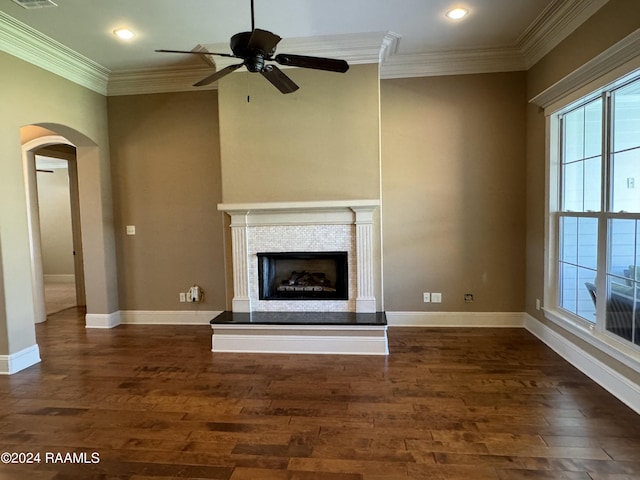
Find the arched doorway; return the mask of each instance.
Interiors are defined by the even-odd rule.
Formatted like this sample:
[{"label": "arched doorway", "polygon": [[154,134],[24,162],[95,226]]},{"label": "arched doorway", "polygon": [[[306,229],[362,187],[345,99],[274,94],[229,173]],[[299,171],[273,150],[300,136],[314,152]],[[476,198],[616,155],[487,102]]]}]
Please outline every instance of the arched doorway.
[{"label": "arched doorway", "polygon": [[111,327],[119,324],[119,315],[117,301],[117,281],[115,269],[115,248],[111,220],[110,185],[109,170],[102,167],[105,162],[104,155],[93,141],[81,133],[62,125],[52,124],[39,124],[22,128],[48,129],[43,134],[23,142],[22,148],[23,162],[27,192],[27,201],[32,278],[35,318],[36,323],[46,321],[46,316],[39,217],[37,209],[37,188],[35,158],[37,152],[55,145],[75,146],[76,160],[73,166],[78,169],[72,174],[78,181],[74,183],[77,188],[76,225],[78,264],[81,290],[78,294],[80,300],[86,299],[87,310],[86,323],[88,327]]},{"label": "arched doorway", "polygon": [[[33,265],[32,280],[36,313],[35,323],[46,321],[46,303],[41,230],[40,207],[38,192],[38,169],[42,174],[50,171],[37,168],[37,156],[44,152],[51,151],[55,152],[55,146],[68,146],[74,149],[73,159],[68,156],[62,159],[69,162],[69,190],[71,217],[71,223],[74,252],[80,253],[74,266],[75,274],[76,296],[78,303],[84,304],[84,276],[82,264],[82,246],[79,219],[79,202],[77,186],[77,169],[75,163],[75,146],[67,139],[58,135],[47,135],[31,140],[23,145],[23,158],[27,187],[28,209],[30,233],[30,247]],[[56,157],[63,157],[63,155],[56,155]]]}]

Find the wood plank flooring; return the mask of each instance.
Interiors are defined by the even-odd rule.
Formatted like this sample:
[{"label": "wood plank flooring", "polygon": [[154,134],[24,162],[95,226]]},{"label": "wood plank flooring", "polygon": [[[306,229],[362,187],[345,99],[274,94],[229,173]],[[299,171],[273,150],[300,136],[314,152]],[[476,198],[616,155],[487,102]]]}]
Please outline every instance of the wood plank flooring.
[{"label": "wood plank flooring", "polygon": [[389,329],[390,357],[298,355],[211,354],[209,326],[123,326],[110,330],[85,330],[82,309],[69,309],[36,327],[43,362],[13,376],[0,378],[0,451],[40,453],[41,463],[26,465],[0,464],[0,479],[97,479],[138,480],[190,478],[236,480],[365,480],[414,479],[515,480],[526,479],[617,480],[640,479],[640,417],[560,358],[524,329]]}]

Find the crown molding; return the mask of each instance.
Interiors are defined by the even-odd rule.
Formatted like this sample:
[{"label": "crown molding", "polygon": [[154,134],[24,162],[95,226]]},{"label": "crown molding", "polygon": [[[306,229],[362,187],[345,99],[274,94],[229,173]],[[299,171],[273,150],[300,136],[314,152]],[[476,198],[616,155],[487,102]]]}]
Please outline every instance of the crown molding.
[{"label": "crown molding", "polygon": [[[419,54],[397,54],[400,35],[390,32],[378,32],[289,39],[281,40],[280,49],[289,53],[341,58],[352,64],[380,63],[382,79],[527,70],[548,53],[609,0],[554,0],[537,18],[518,39],[514,45],[500,48],[480,48],[469,50],[437,51]],[[8,53],[103,95],[120,95],[193,90],[192,84],[212,71],[202,67],[129,70],[113,72],[0,11],[0,50]],[[219,69],[234,63],[234,59],[219,57],[207,60]],[[197,46],[212,51],[226,50],[228,45],[209,44]]]},{"label": "crown molding", "polygon": [[197,67],[183,68],[155,68],[112,72],[110,76],[106,95],[114,96],[176,92],[197,91],[217,89],[217,83],[201,87],[193,87],[193,84],[212,73],[212,67]]},{"label": "crown molding", "polygon": [[[640,48],[640,28],[632,33],[566,76],[528,101],[534,104],[546,109],[565,98],[569,97],[580,89],[597,81],[601,84],[597,86],[593,85],[590,91],[603,87],[624,75],[640,69],[640,59],[638,55]],[[620,67],[625,71],[617,71]]]},{"label": "crown molding", "polygon": [[411,55],[394,55],[381,65],[381,79],[416,77],[500,72],[525,70],[525,63],[519,51],[514,48],[494,49],[454,50]]},{"label": "crown molding", "polygon": [[107,93],[107,87],[110,71],[106,68],[8,15],[0,11],[0,50],[46,70],[103,95]]},{"label": "crown molding", "polygon": [[484,48],[460,50],[438,51],[421,54],[393,55],[381,66],[381,79],[429,76],[467,74],[527,70],[554,48],[599,9],[610,0],[555,0],[536,18],[512,46],[497,48]]},{"label": "crown molding", "polygon": [[523,33],[518,39],[515,45],[524,57],[526,68],[530,68],[554,48],[608,2],[610,0],[556,0],[549,5]]}]

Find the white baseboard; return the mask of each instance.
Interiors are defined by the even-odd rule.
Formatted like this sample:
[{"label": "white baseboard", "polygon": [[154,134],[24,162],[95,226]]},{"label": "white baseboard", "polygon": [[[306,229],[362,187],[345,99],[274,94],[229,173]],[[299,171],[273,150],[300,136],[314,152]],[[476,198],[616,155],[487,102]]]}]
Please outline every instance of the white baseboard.
[{"label": "white baseboard", "polygon": [[385,313],[389,327],[523,327],[523,312],[391,312],[387,311]]},{"label": "white baseboard", "polygon": [[38,344],[37,344],[20,351],[14,354],[6,355],[0,355],[0,374],[5,375],[10,375],[18,372],[40,362],[41,361]]},{"label": "white baseboard", "polygon": [[537,320],[528,314],[524,314],[524,327],[539,339],[571,364],[605,389],[640,415],[640,386],[634,383],[585,351],[581,349],[561,335]]},{"label": "white baseboard", "polygon": [[120,323],[124,324],[157,325],[209,325],[212,319],[222,313],[222,311],[151,311],[144,311],[137,310],[133,311],[120,311]]},{"label": "white baseboard", "polygon": [[119,311],[109,314],[85,314],[85,324],[86,328],[97,328],[108,329],[113,328],[121,324],[120,316],[120,312]]},{"label": "white baseboard", "polygon": [[44,274],[43,277],[44,283],[75,283],[75,274]]}]

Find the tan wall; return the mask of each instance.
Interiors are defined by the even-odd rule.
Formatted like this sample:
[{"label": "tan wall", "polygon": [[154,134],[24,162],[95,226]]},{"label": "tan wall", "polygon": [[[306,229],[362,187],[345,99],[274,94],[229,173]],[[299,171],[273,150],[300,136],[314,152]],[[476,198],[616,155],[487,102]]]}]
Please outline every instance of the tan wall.
[{"label": "tan wall", "polygon": [[[524,306],[525,196],[525,74],[512,73],[384,80],[381,87],[383,218],[385,309],[391,311],[522,311]],[[425,304],[422,300],[422,292],[441,292],[443,304]],[[464,293],[474,294],[474,303],[464,303]]]},{"label": "tan wall", "polygon": [[[108,98],[113,176],[116,237],[118,252],[120,310],[221,310],[225,309],[223,218],[216,208],[221,199],[220,162],[218,132],[217,91],[113,97]],[[179,292],[185,292],[194,282],[205,290],[205,301],[199,304],[179,303]],[[135,225],[136,236],[125,235],[125,225]]]},{"label": "tan wall", "polygon": [[[640,374],[619,363],[545,319],[541,311],[535,310],[535,299],[543,299],[544,285],[544,233],[545,211],[545,122],[544,114],[537,106],[529,105],[527,112],[527,260],[526,305],[527,312],[577,345],[635,382],[640,384]],[[636,0],[610,0],[607,4],[532,68],[527,73],[528,99],[555,83],[574,70],[632,32],[640,27],[640,3]]]},{"label": "tan wall", "polygon": [[[356,199],[378,199],[380,194],[379,163],[379,89],[377,65],[355,65],[345,74],[302,69],[287,69],[286,73],[300,86],[300,90],[284,96],[262,77],[244,72],[233,74],[220,82],[220,129],[224,203]],[[251,102],[246,102],[249,91]]]},{"label": "tan wall", "polygon": [[48,129],[80,143],[93,151],[89,161],[82,165],[81,187],[85,201],[83,208],[83,221],[93,233],[86,238],[89,252],[101,252],[86,261],[87,281],[91,283],[88,295],[91,307],[96,313],[106,314],[117,310],[117,296],[113,290],[115,270],[111,268],[111,256],[114,252],[110,234],[111,191],[109,181],[102,173],[109,168],[108,136],[105,97],[4,53],[0,53],[0,96],[2,103],[0,114],[0,251],[2,257],[0,274],[5,278],[1,281],[0,322],[0,354],[13,354],[35,344],[34,318],[35,314],[31,272],[32,261],[30,256],[25,184],[21,153],[21,126],[41,124]]}]

